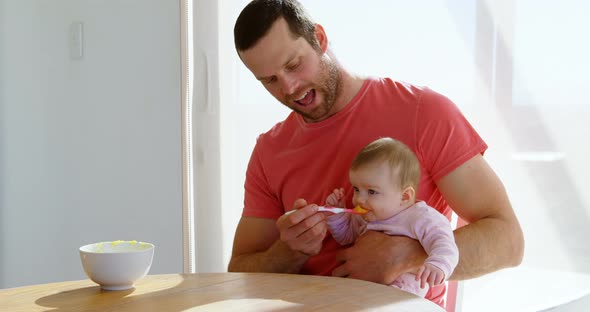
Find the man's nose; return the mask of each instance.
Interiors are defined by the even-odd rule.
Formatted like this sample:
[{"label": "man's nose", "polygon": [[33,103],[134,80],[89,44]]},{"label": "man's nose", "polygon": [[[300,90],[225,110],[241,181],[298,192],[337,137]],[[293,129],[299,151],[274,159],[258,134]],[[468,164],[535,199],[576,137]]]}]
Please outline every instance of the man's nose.
[{"label": "man's nose", "polygon": [[298,87],[296,79],[291,75],[285,75],[282,77],[282,81],[281,88],[284,94],[288,96],[293,96],[296,91],[297,91],[297,87]]}]

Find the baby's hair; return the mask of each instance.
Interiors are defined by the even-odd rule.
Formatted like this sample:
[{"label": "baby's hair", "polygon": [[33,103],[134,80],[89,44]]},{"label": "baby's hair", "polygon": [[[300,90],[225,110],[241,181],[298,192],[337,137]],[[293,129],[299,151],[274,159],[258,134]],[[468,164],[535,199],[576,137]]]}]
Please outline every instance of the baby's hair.
[{"label": "baby's hair", "polygon": [[399,177],[398,181],[396,181],[401,189],[410,186],[414,188],[417,195],[420,176],[420,164],[416,156],[408,146],[397,140],[388,137],[384,137],[376,140],[364,147],[357,155],[353,161],[350,170],[354,171],[368,164],[383,161],[387,161],[391,169],[392,178]]}]

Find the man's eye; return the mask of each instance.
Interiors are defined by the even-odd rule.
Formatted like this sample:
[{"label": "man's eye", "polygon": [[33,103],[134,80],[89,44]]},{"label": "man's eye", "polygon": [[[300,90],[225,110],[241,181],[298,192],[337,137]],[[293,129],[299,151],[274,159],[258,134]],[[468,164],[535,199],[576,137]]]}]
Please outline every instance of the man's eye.
[{"label": "man's eye", "polygon": [[273,77],[266,79],[263,81],[265,84],[269,84],[274,82],[276,81],[276,77]]},{"label": "man's eye", "polygon": [[290,71],[296,70],[299,66],[299,63],[295,63],[297,64],[294,64],[287,66],[287,70]]}]

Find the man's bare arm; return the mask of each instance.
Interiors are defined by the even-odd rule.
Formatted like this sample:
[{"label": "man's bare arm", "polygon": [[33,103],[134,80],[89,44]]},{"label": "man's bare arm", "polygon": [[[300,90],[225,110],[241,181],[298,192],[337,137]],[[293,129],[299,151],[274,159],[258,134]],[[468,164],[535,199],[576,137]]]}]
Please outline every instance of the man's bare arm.
[{"label": "man's bare arm", "polygon": [[274,220],[268,219],[249,217],[243,217],[240,221],[235,234],[232,256],[229,264],[228,271],[233,272],[261,272],[284,273],[297,273],[308,258],[308,256],[298,251],[293,251],[283,242],[279,240],[279,233],[276,227]]},{"label": "man's bare arm", "polygon": [[317,205],[308,205],[302,198],[294,202],[295,213],[281,216],[278,220],[248,217],[242,217],[235,234],[232,255],[228,269],[229,271],[252,272],[298,273],[305,262],[312,255],[318,254],[321,249],[323,240],[328,232],[324,213],[317,213]]},{"label": "man's bare arm", "polygon": [[460,260],[451,278],[460,280],[472,278],[504,268],[520,265],[524,252],[524,240],[522,231],[502,183],[480,154],[467,162],[440,180],[437,184],[443,196],[456,213],[470,224],[455,230],[455,239],[459,248]]}]

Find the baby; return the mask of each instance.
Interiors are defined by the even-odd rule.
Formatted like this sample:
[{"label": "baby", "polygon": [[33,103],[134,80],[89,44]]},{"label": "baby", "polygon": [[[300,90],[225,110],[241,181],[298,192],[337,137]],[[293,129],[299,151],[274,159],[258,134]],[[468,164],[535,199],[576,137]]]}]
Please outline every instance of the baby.
[{"label": "baby", "polygon": [[[362,149],[353,161],[349,173],[349,178],[354,192],[352,201],[355,206],[360,206],[368,211],[363,216],[345,213],[330,215],[327,220],[330,232],[336,241],[343,245],[352,243],[367,230],[380,231],[389,235],[401,235],[410,237],[419,241],[429,256],[416,275],[409,273],[402,274],[391,284],[405,291],[424,297],[429,287],[443,283],[450,276],[458,262],[458,251],[449,221],[440,213],[422,201],[416,201],[417,188],[420,178],[420,164],[413,152],[401,142],[390,138],[381,138],[371,143]],[[326,205],[330,206],[345,207],[345,199],[344,188],[333,190],[326,200]]]}]

